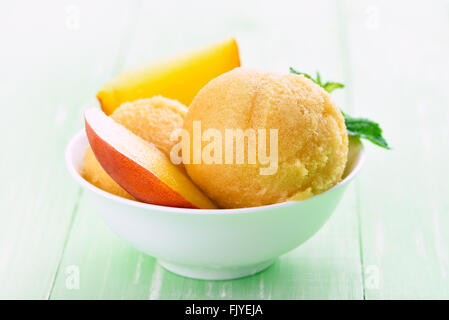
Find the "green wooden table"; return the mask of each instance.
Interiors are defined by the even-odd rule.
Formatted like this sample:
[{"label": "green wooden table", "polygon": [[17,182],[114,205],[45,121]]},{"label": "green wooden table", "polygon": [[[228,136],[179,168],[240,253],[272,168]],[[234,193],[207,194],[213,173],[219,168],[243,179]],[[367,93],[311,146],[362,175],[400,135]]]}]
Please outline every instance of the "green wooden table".
[{"label": "green wooden table", "polygon": [[[344,299],[449,298],[449,1],[443,1],[205,1],[73,1],[15,1],[1,3],[0,95],[2,147],[0,165],[0,298],[75,299],[81,298],[130,299],[280,299]],[[93,97],[102,84],[122,69],[189,48],[219,40],[234,35],[239,41],[243,64],[283,72],[292,66],[306,72],[320,71],[325,79],[345,82],[346,88],[333,94],[340,107],[356,116],[362,115],[380,121],[393,150],[387,152],[367,144],[367,160],[360,176],[351,186],[330,221],[307,243],[283,256],[267,270],[251,277],[230,281],[200,281],[180,277],[162,269],[153,258],[137,251],[122,241],[105,226],[87,202],[82,190],[69,176],[64,164],[63,153],[68,140],[82,127],[82,110],[95,101]]]}]

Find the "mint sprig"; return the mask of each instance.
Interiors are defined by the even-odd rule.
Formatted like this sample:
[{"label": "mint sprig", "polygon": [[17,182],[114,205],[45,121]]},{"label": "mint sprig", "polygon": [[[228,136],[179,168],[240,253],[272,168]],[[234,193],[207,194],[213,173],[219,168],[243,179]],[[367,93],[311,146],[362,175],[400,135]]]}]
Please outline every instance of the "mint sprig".
[{"label": "mint sprig", "polygon": [[344,117],[348,135],[359,138],[367,139],[376,145],[386,149],[391,149],[385,139],[382,135],[382,130],[378,123],[365,118],[354,118],[348,115],[341,111]]},{"label": "mint sprig", "polygon": [[317,70],[316,74],[316,78],[315,79],[309,75],[295,70],[294,68],[290,67],[290,72],[295,74],[302,75],[311,80],[323,88],[329,93],[330,93],[336,89],[341,89],[345,87],[344,84],[336,82],[332,82],[328,81],[324,83],[321,81],[321,77],[319,72]]},{"label": "mint sprig", "polygon": [[[379,125],[379,124],[371,120],[364,118],[354,118],[341,111],[341,112],[344,117],[346,127],[348,135],[353,137],[366,139],[376,145],[386,149],[391,149],[382,134],[382,130]],[[330,82],[322,83],[320,74],[316,71],[316,78],[314,79],[308,74],[296,71],[294,68],[290,67],[290,72],[295,74],[302,75],[307,78],[319,85],[329,93],[330,93],[336,89],[340,89],[345,88],[343,84],[336,82]]]}]

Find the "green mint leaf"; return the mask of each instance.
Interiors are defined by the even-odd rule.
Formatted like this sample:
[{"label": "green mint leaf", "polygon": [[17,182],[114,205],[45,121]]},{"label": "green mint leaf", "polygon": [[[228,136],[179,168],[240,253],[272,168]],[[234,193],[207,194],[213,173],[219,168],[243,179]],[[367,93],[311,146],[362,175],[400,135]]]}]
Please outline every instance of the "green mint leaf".
[{"label": "green mint leaf", "polygon": [[302,75],[311,80],[320,86],[324,89],[329,93],[330,93],[336,89],[340,89],[344,88],[344,85],[340,83],[336,82],[329,82],[329,81],[323,84],[320,73],[317,70],[316,74],[316,78],[315,79],[306,73],[300,72],[296,70],[292,67],[290,67],[290,73],[301,75]]},{"label": "green mint leaf", "polygon": [[302,75],[316,83],[316,81],[309,75],[305,73],[300,72],[295,70],[294,68],[290,67],[290,73],[296,74],[298,75]]},{"label": "green mint leaf", "polygon": [[339,83],[335,82],[326,82],[322,87],[329,93],[330,93],[336,89],[341,89],[345,87],[344,84]]},{"label": "green mint leaf", "polygon": [[376,145],[386,149],[391,149],[385,139],[382,135],[382,130],[379,125],[379,124],[371,120],[363,118],[354,118],[342,112],[344,117],[348,135],[357,137],[369,140]]},{"label": "green mint leaf", "polygon": [[[370,141],[376,145],[386,149],[391,149],[385,139],[382,135],[382,130],[379,125],[379,124],[371,120],[363,118],[354,118],[348,115],[341,111],[344,117],[347,131],[348,135],[354,137],[366,139]],[[290,73],[304,76],[319,85],[329,93],[337,89],[341,89],[345,87],[344,84],[336,82],[327,82],[323,84],[321,80],[321,75],[317,70],[316,75],[316,79],[314,79],[309,75],[305,73],[300,72],[296,70],[292,67],[290,67]]]},{"label": "green mint leaf", "polygon": [[322,85],[320,73],[317,71],[316,74],[316,78],[315,82],[319,85],[323,87]]}]

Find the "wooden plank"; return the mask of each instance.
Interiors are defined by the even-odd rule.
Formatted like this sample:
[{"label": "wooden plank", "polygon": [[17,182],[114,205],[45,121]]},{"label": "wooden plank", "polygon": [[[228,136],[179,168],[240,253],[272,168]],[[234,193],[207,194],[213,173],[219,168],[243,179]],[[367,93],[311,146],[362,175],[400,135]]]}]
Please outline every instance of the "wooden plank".
[{"label": "wooden plank", "polygon": [[[3,138],[2,156],[0,160],[0,173],[2,180],[0,187],[0,298],[44,299],[49,296],[55,276],[80,195],[80,188],[72,182],[65,168],[63,153],[68,140],[81,125],[81,110],[91,98],[96,89],[113,71],[118,52],[118,45],[128,27],[133,8],[125,8],[121,5],[103,1],[94,3],[87,1],[55,1],[46,3],[20,2],[2,4],[1,12],[2,26],[0,34],[3,43],[0,58],[3,63],[0,78],[3,123],[0,127],[0,133]],[[102,18],[102,23],[97,19],[100,14]],[[102,14],[106,7],[108,14]]]},{"label": "wooden plank", "polygon": [[343,20],[347,25],[352,84],[353,102],[357,114],[377,120],[381,123],[394,150],[387,152],[369,146],[367,162],[359,182],[365,276],[367,284],[365,296],[369,299],[401,299],[405,298],[424,299],[433,298],[440,299],[449,298],[449,235],[446,231],[449,224],[449,200],[447,196],[449,171],[449,155],[448,151],[449,137],[449,94],[447,87],[449,76],[447,61],[449,54],[449,24],[448,13],[449,5],[447,1],[435,1],[428,3],[417,1],[373,1],[365,2],[345,1]]},{"label": "wooden plank", "polygon": [[[299,248],[282,257],[278,262],[263,273],[242,279],[230,281],[202,281],[183,278],[162,269],[153,258],[143,255],[120,240],[100,221],[83,197],[81,202],[51,298],[162,299],[228,299],[232,298],[263,299],[298,299],[325,298],[362,299],[361,265],[359,251],[355,188],[351,186],[335,214],[324,228],[311,240]],[[335,5],[333,1],[314,3],[303,1],[294,2],[280,1],[274,7],[269,1],[231,2],[182,2],[167,1],[157,4],[145,3],[140,12],[140,18],[131,42],[129,53],[123,63],[123,67],[127,67],[188,48],[230,36],[236,36],[240,44],[243,63],[247,66],[254,66],[287,73],[289,66],[295,66],[304,72],[314,72],[318,67],[326,78],[336,80],[343,79],[342,61],[343,57]],[[74,269],[79,271],[79,288],[73,284]],[[341,105],[347,99],[342,92],[334,95]]]},{"label": "wooden plank", "polygon": [[[331,220],[315,237],[301,247],[284,256],[265,272],[246,278],[229,281],[202,281],[184,278],[171,273],[161,268],[152,257],[143,254],[128,245],[114,234],[93,211],[84,198],[81,202],[72,231],[72,235],[64,256],[52,296],[56,299],[229,299],[288,299],[339,298],[361,299],[360,269],[357,239],[357,228],[354,222],[355,205],[354,190],[349,190],[348,194]],[[79,286],[73,286],[72,280],[75,273],[79,273]]]}]

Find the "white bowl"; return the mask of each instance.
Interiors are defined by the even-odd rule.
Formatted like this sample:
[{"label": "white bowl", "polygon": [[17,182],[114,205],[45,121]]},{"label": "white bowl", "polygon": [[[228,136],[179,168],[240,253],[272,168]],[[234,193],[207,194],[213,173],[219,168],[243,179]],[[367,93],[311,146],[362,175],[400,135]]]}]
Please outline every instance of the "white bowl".
[{"label": "white bowl", "polygon": [[122,238],[136,248],[156,258],[160,265],[173,272],[187,277],[211,280],[219,280],[236,278],[254,274],[268,267],[279,256],[295,248],[306,241],[322,227],[336,207],[350,181],[355,177],[363,162],[363,145],[358,142],[351,142],[347,168],[343,180],[330,190],[302,202],[287,202],[259,207],[236,209],[218,209],[210,210],[175,208],[148,204],[122,198],[105,192],[84,180],[78,171],[80,167],[88,142],[84,131],[80,131],[69,143],[66,150],[66,164],[72,176],[84,188],[93,206],[100,214],[106,223]]}]

